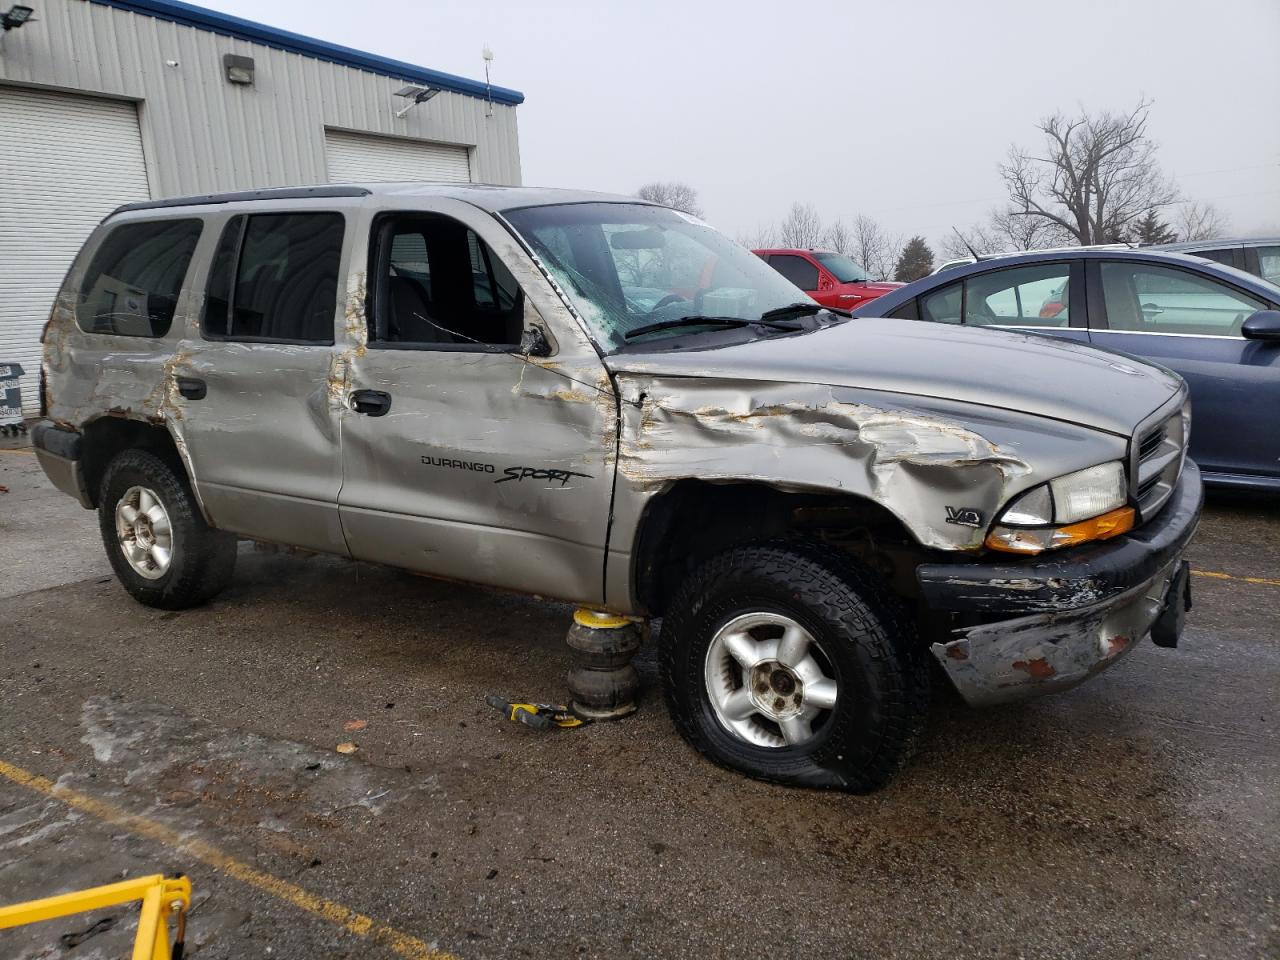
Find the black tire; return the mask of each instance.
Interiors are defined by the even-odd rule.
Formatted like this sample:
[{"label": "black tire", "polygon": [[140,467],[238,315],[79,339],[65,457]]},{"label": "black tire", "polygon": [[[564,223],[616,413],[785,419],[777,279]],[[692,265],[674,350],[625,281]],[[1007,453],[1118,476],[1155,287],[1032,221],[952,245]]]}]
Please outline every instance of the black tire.
[{"label": "black tire", "polygon": [[[117,578],[132,597],[145,605],[168,610],[184,609],[204,603],[220,592],[232,578],[236,557],[237,537],[209,527],[201,514],[184,472],[149,451],[131,448],[117,455],[108,466],[100,488],[98,511],[103,543]],[[121,545],[116,526],[116,508],[126,493],[137,486],[154,493],[167,513],[171,534],[171,550],[167,569],[154,579],[147,578],[133,568]]]},{"label": "black tire", "polygon": [[[883,786],[907,761],[926,718],[930,689],[926,655],[901,604],[883,581],[838,551],[819,544],[774,542],[735,547],[704,562],[684,583],[667,610],[660,637],[660,664],[666,697],[675,724],[689,743],[715,762],[765,781],[865,793]],[[786,616],[812,636],[840,692],[833,707],[813,721],[811,741],[774,747],[753,744],[733,732],[717,717],[704,673],[713,636],[731,619],[757,611]]]}]

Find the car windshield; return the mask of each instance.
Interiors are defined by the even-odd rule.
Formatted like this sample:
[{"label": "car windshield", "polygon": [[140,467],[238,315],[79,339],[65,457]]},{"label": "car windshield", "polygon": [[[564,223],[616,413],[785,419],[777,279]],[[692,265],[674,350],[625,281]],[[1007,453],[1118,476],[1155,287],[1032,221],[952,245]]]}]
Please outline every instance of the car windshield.
[{"label": "car windshield", "polygon": [[[727,323],[726,318],[757,324],[764,314],[799,303],[812,305],[806,296],[760,259],[698,219],[662,206],[601,202],[528,207],[504,212],[504,217],[520,233],[571,300],[602,348],[612,353],[625,344],[739,329],[745,324]],[[767,320],[749,328],[756,335],[776,335],[783,326]],[[705,325],[692,321],[694,317],[712,318]],[[641,334],[636,330],[661,326]]]},{"label": "car windshield", "polygon": [[839,283],[862,282],[870,279],[869,275],[865,269],[845,255],[827,252],[816,252],[812,254]]}]

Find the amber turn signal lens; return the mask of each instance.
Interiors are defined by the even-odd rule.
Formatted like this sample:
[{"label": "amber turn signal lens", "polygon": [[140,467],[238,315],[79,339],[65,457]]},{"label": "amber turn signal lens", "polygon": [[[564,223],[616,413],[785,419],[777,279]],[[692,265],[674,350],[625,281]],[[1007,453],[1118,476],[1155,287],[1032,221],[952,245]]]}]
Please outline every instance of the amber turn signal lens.
[{"label": "amber turn signal lens", "polygon": [[1000,551],[1027,554],[1035,554],[1051,549],[1092,541],[1109,539],[1127,532],[1133,528],[1135,520],[1135,510],[1126,505],[1093,518],[1057,528],[1020,528],[1000,526],[993,528],[984,541],[988,548]]}]

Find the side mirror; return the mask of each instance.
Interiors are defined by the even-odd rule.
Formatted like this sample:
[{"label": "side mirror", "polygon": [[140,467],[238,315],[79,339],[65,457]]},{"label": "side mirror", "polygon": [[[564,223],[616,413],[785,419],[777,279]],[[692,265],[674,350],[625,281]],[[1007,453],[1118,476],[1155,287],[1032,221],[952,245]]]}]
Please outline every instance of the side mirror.
[{"label": "side mirror", "polygon": [[520,353],[525,356],[534,357],[546,357],[551,355],[551,347],[542,328],[537,326],[525,327],[522,335],[520,345]]},{"label": "side mirror", "polygon": [[1243,322],[1241,329],[1241,333],[1245,338],[1255,340],[1280,341],[1280,310],[1268,310],[1264,309],[1254,313]]}]

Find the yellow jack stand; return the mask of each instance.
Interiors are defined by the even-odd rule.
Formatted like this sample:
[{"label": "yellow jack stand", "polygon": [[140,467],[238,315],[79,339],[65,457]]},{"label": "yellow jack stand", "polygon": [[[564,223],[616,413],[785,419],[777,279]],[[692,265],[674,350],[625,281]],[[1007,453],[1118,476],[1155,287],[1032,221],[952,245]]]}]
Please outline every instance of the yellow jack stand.
[{"label": "yellow jack stand", "polygon": [[[142,902],[132,960],[182,960],[184,945],[186,919],[191,900],[191,883],[184,875],[168,878],[158,874],[0,908],[0,930],[81,913],[138,900]],[[173,912],[177,914],[175,941],[171,951],[168,940],[168,918]]]},{"label": "yellow jack stand", "polygon": [[566,640],[571,652],[572,664],[567,676],[567,683],[572,701],[570,707],[575,716],[597,720],[611,720],[626,716],[637,710],[635,702],[639,687],[639,677],[631,661],[643,642],[643,625],[635,619],[579,607],[575,612]]}]

